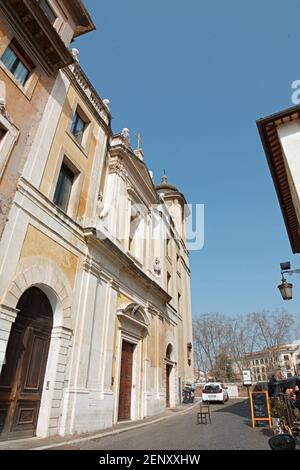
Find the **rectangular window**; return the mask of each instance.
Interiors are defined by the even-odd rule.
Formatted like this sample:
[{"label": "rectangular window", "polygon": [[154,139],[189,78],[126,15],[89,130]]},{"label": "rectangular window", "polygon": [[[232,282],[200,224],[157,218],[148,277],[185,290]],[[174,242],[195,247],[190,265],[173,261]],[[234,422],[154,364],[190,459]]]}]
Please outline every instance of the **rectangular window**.
[{"label": "rectangular window", "polygon": [[65,163],[63,163],[60,172],[54,196],[53,202],[64,211],[67,211],[75,175],[68,167]]},{"label": "rectangular window", "polygon": [[289,356],[288,355],[284,355],[284,359],[285,361],[289,361]]},{"label": "rectangular window", "polygon": [[7,132],[7,130],[3,127],[0,125],[0,142],[2,141],[4,137]]},{"label": "rectangular window", "polygon": [[80,112],[78,108],[73,117],[71,128],[71,132],[79,144],[83,145],[83,139],[85,131],[87,127],[88,123],[86,119],[81,112]]},{"label": "rectangular window", "polygon": [[56,21],[57,17],[53,10],[49,4],[47,0],[38,0],[38,3],[40,7],[43,11],[46,16],[52,25],[54,25],[55,21]]},{"label": "rectangular window", "polygon": [[20,83],[20,84],[24,86],[28,79],[30,74],[34,67],[30,60],[28,59],[26,55],[22,50],[16,43],[15,41],[12,41],[6,49],[1,57],[1,61]]}]

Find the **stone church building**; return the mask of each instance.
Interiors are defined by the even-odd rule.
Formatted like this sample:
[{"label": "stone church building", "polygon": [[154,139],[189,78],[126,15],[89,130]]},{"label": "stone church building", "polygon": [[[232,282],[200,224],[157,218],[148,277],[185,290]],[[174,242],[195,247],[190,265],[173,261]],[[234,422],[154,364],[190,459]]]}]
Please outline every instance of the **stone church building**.
[{"label": "stone church building", "polygon": [[122,420],[137,420],[160,413],[180,404],[183,385],[193,380],[192,335],[189,256],[186,246],[186,201],[184,195],[164,177],[157,187],[145,163],[142,148],[132,149],[128,128],[115,135],[112,130],[109,101],[100,97],[78,62],[78,51],[70,48],[71,42],[96,28],[81,0],[0,0],[0,439],[13,439],[37,435],[41,437],[90,432],[112,426]]}]

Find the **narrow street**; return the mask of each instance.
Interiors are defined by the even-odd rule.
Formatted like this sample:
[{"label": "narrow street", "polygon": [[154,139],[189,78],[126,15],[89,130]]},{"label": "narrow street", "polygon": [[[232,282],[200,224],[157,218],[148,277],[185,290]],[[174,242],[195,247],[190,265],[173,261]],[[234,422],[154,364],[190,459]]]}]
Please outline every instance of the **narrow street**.
[{"label": "narrow street", "polygon": [[187,413],[176,417],[176,410],[173,417],[160,423],[153,424],[141,429],[134,430],[121,434],[81,443],[67,449],[86,450],[209,450],[269,450],[268,442],[270,431],[265,427],[260,427],[252,430],[251,425],[249,404],[248,400],[231,400],[226,405],[212,405],[212,424],[202,425],[196,423],[197,406]]}]

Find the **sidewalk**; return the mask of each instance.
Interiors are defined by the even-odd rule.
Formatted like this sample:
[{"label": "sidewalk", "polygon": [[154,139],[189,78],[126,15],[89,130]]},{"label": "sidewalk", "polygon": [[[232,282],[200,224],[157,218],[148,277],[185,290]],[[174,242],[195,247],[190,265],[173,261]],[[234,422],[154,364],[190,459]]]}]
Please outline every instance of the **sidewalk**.
[{"label": "sidewalk", "polygon": [[7,441],[0,441],[0,450],[37,450],[56,449],[66,450],[69,448],[71,451],[73,445],[76,449],[76,444],[94,439],[98,439],[112,435],[118,434],[150,425],[162,421],[166,420],[178,415],[183,414],[198,406],[200,399],[196,399],[193,404],[183,404],[175,408],[169,409],[162,413],[153,417],[145,418],[142,420],[123,423],[118,424],[110,428],[104,429],[95,433],[61,437],[62,436],[55,436],[47,438],[41,438],[35,437],[31,438]]}]

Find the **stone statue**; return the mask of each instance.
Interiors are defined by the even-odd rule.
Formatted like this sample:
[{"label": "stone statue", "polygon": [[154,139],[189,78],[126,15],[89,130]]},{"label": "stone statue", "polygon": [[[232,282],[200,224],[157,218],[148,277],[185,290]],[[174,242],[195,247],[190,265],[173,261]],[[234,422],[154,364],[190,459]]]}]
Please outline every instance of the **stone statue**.
[{"label": "stone statue", "polygon": [[104,98],[103,103],[108,110],[109,110],[110,100],[109,99],[105,99]]},{"label": "stone statue", "polygon": [[75,48],[73,48],[71,52],[74,59],[78,62],[79,62],[79,50]]},{"label": "stone statue", "polygon": [[130,141],[130,133],[128,128],[123,128],[122,132],[121,130],[121,134],[129,143]]},{"label": "stone statue", "polygon": [[98,227],[98,223],[104,219],[105,219],[108,214],[109,210],[109,205],[104,203],[103,200],[103,194],[101,193],[99,193],[98,198],[96,211],[97,221],[97,225]]},{"label": "stone statue", "polygon": [[156,256],[154,263],[154,271],[156,275],[157,273],[158,277],[161,273],[161,263],[159,258],[157,257]]},{"label": "stone statue", "polygon": [[101,219],[102,218],[102,214],[104,207],[103,198],[103,194],[101,193],[99,193],[97,203],[97,210],[96,208],[97,217]]}]

